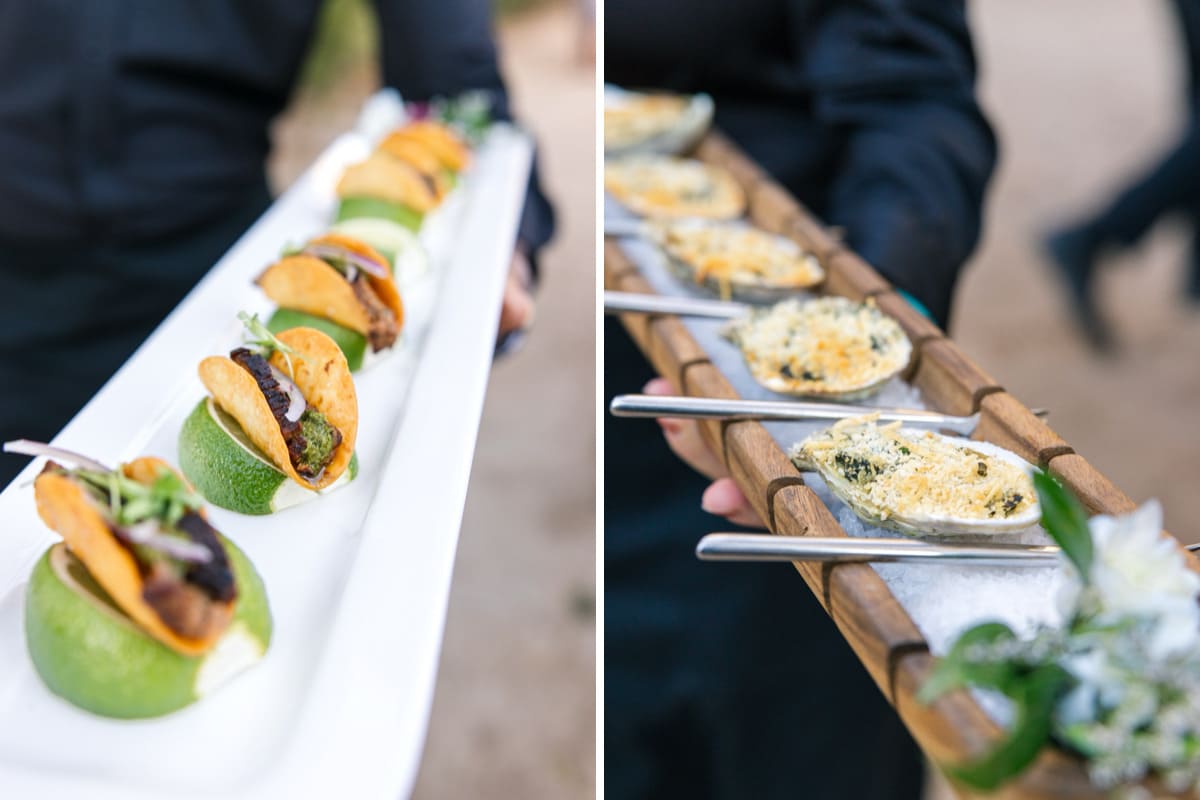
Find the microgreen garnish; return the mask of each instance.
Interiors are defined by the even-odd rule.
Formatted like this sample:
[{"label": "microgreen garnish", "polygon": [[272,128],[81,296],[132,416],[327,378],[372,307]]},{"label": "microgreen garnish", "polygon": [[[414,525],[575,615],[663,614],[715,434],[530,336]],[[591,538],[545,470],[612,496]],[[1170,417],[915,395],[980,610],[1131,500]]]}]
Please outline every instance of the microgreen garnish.
[{"label": "microgreen garnish", "polygon": [[484,91],[469,91],[452,98],[440,97],[433,100],[430,110],[433,117],[450,126],[456,128],[473,144],[479,144],[491,123],[492,96]]},{"label": "microgreen garnish", "polygon": [[237,316],[246,328],[245,343],[264,357],[269,357],[272,352],[278,352],[282,354],[287,365],[289,375],[294,377],[295,373],[291,359],[292,355],[302,356],[293,348],[279,340],[258,318],[257,314],[249,315],[244,311],[240,311]]},{"label": "microgreen garnish", "polygon": [[131,526],[150,520],[159,522],[165,527],[174,528],[186,513],[199,510],[203,505],[203,499],[172,471],[164,469],[152,484],[147,485],[127,477],[119,470],[101,472],[85,469],[70,470],[69,473],[107,494],[110,511],[115,522],[122,526]]}]

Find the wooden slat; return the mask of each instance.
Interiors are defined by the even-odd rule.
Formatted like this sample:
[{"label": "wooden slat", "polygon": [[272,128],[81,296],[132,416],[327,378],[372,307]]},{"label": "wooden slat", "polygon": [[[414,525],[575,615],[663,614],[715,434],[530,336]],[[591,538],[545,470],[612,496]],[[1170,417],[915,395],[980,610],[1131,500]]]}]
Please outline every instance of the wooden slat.
[{"label": "wooden slat", "polygon": [[925,343],[921,346],[918,366],[912,382],[919,387],[927,403],[942,412],[960,415],[974,414],[979,408],[979,404],[985,395],[1003,390],[995,380],[976,365],[949,339],[937,339]]},{"label": "wooden slat", "polygon": [[1058,479],[1077,496],[1091,514],[1117,514],[1128,513],[1136,508],[1136,504],[1123,492],[1078,454],[1066,454],[1050,459],[1047,470]]},{"label": "wooden slat", "polygon": [[891,284],[871,268],[859,257],[851,251],[843,249],[833,254],[825,265],[827,274],[824,289],[826,293],[847,297],[853,300],[862,300],[867,297],[882,294],[891,290]]},{"label": "wooden slat", "polygon": [[913,344],[915,351],[919,352],[924,343],[937,339],[944,338],[944,332],[932,321],[916,310],[911,304],[895,291],[889,291],[874,296],[874,300],[880,309],[897,320]]},{"label": "wooden slat", "polygon": [[1051,459],[1074,451],[1062,438],[1018,400],[1006,392],[984,396],[980,402],[980,423],[974,434],[974,438],[992,442],[1013,451],[1035,465],[1045,468]]},{"label": "wooden slat", "polygon": [[747,157],[720,132],[712,131],[700,142],[693,154],[698,159],[727,169],[743,188],[748,197],[759,183],[770,178],[757,164]]}]

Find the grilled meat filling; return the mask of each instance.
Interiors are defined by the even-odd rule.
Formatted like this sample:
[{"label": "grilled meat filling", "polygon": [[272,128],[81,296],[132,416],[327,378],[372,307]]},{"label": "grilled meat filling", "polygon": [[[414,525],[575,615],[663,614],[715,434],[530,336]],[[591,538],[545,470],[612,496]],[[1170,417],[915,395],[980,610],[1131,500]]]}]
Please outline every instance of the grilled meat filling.
[{"label": "grilled meat filling", "polygon": [[237,589],[231,567],[225,550],[219,540],[216,530],[201,516],[194,512],[189,512],[182,517],[177,524],[177,529],[188,536],[190,540],[207,548],[213,556],[208,562],[189,564],[184,577],[187,582],[203,590],[209,598],[221,602],[229,602],[237,597]]},{"label": "grilled meat filling", "polygon": [[166,626],[181,636],[191,638],[205,638],[213,633],[215,627],[227,623],[227,618],[204,590],[181,578],[176,568],[166,560],[156,560],[147,565],[139,560],[139,565],[143,570],[144,581],[142,597],[155,612]]},{"label": "grilled meat filling", "polygon": [[237,588],[227,555],[220,543],[215,530],[198,514],[189,511],[180,520],[175,529],[192,541],[205,547],[212,556],[207,563],[184,563],[154,549],[128,541],[118,528],[112,528],[116,537],[133,555],[144,580],[142,596],[167,627],[181,636],[191,638],[206,638],[219,626],[226,624],[227,617],[217,605],[229,603],[237,598]]},{"label": "grilled meat filling", "polygon": [[359,274],[351,284],[356,296],[368,314],[369,324],[367,339],[373,351],[378,351],[392,346],[398,337],[399,329],[394,312],[384,304],[363,276]]},{"label": "grilled meat filling", "polygon": [[269,362],[260,355],[246,348],[237,348],[230,353],[230,358],[249,373],[255,380],[280,428],[288,449],[289,458],[297,473],[304,477],[315,478],[320,474],[332,459],[334,450],[341,444],[342,434],[317,411],[307,408],[298,420],[290,421],[285,417],[291,400],[271,372]]}]

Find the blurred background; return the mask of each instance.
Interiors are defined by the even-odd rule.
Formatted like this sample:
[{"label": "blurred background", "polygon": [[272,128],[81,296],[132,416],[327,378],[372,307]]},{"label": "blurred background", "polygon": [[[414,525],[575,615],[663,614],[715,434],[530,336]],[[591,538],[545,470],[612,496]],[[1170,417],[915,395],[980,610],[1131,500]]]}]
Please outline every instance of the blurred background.
[{"label": "blurred background", "polygon": [[[555,240],[543,253],[536,325],[523,350],[497,365],[491,377],[459,545],[435,700],[415,798],[589,798],[595,795],[595,235],[595,154],[593,34],[581,5],[549,0],[496,0],[501,64],[518,118],[538,137],[544,187],[557,208],[559,226]],[[334,137],[352,126],[362,101],[378,87],[375,20],[365,0],[327,0],[300,91],[275,128],[271,178],[276,192],[288,186]]]},{"label": "blurred background", "polygon": [[959,288],[952,335],[979,364],[1026,404],[1050,408],[1049,424],[1086,458],[1137,502],[1157,496],[1164,504],[1167,528],[1188,543],[1200,539],[1200,365],[1200,306],[1184,301],[1183,288],[1190,261],[1191,223],[1178,218],[1164,220],[1138,246],[1102,263],[1098,276],[1100,304],[1114,330],[1119,350],[1108,358],[1091,353],[1070,318],[1065,292],[1039,244],[1046,232],[1104,208],[1125,185],[1150,169],[1182,133],[1188,113],[1185,53],[1176,17],[1170,3],[1133,0],[979,0],[969,4],[979,58],[981,100],[1000,138],[1001,158],[989,197],[984,238]]},{"label": "blurred background", "polygon": [[[1188,116],[1185,53],[1171,4],[1136,0],[977,0],[969,5],[980,65],[980,94],[1001,142],[1001,160],[990,192],[984,238],[959,287],[952,335],[979,364],[1026,404],[1050,408],[1049,424],[1079,452],[1138,503],[1157,496],[1164,504],[1167,528],[1186,543],[1200,540],[1200,424],[1200,308],[1182,299],[1190,258],[1191,225],[1184,218],[1165,219],[1135,248],[1102,263],[1098,277],[1100,305],[1113,326],[1119,349],[1112,357],[1094,355],[1069,316],[1066,294],[1040,246],[1046,232],[1103,209],[1124,186],[1152,167],[1181,134]],[[946,800],[953,796],[940,781],[929,796]]]}]

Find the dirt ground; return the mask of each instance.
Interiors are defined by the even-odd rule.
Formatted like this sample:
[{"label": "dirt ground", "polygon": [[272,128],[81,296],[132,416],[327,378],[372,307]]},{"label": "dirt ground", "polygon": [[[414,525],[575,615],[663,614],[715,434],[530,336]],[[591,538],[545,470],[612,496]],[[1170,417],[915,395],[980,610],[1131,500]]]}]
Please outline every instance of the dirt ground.
[{"label": "dirt ground", "polygon": [[1001,139],[1002,160],[991,191],[985,239],[960,288],[954,337],[1000,382],[1028,404],[1051,408],[1050,425],[1138,503],[1155,496],[1164,503],[1167,528],[1188,542],[1199,539],[1200,494],[1193,488],[1200,476],[1200,309],[1179,299],[1188,259],[1187,227],[1176,220],[1159,226],[1139,247],[1109,261],[1101,280],[1102,301],[1123,346],[1112,360],[1092,356],[1069,323],[1064,298],[1038,246],[1043,231],[1105,206],[1124,185],[1150,166],[1179,133],[1185,110],[1180,49],[1169,4],[1122,0],[995,0],[970,4],[980,56],[982,98]]},{"label": "dirt ground", "polygon": [[[489,387],[458,552],[437,688],[416,798],[591,798],[595,781],[595,340],[594,69],[577,58],[579,26],[572,4],[549,6],[502,24],[499,37],[504,69],[519,118],[539,137],[544,183],[559,212],[559,234],[543,256],[537,324],[524,349],[495,368]],[[373,69],[361,69],[343,77],[333,89],[318,96],[301,96],[276,127],[272,176],[276,187],[286,186],[336,134],[352,125],[361,101],[377,84]]]}]

